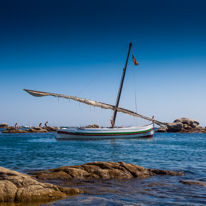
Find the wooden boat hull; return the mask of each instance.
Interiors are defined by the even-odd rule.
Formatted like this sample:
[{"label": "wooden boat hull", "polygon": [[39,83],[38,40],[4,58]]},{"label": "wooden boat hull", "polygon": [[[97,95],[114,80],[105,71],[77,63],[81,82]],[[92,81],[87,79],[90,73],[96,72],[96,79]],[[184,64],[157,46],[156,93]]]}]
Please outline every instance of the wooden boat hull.
[{"label": "wooden boat hull", "polygon": [[131,138],[152,138],[154,133],[153,128],[153,124],[149,124],[151,125],[140,126],[121,128],[74,128],[62,129],[58,129],[56,135],[56,139],[112,139]]}]

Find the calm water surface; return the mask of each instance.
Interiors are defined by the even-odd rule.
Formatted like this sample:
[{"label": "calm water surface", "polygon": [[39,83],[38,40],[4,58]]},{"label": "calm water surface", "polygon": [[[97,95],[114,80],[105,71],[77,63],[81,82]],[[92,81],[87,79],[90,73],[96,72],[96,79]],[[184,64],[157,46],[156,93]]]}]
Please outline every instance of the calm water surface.
[{"label": "calm water surface", "polygon": [[61,186],[76,187],[85,191],[85,193],[80,195],[69,197],[65,199],[48,203],[40,204],[30,204],[33,205],[50,205],[54,206],[61,205],[175,205],[206,205],[206,187],[195,185],[190,186],[180,183],[179,180],[189,180],[206,181],[206,134],[165,134],[155,133],[153,139],[105,140],[84,140],[56,141],[54,137],[53,133],[41,134],[6,134],[0,133],[0,166],[21,172],[26,173],[32,170],[47,169],[70,165],[74,165],[97,161],[112,161],[117,162],[122,161],[139,165],[148,168],[166,169],[176,171],[182,171],[186,174],[183,176],[157,176],[144,179],[121,180],[104,180],[92,181],[70,182],[61,182]]}]

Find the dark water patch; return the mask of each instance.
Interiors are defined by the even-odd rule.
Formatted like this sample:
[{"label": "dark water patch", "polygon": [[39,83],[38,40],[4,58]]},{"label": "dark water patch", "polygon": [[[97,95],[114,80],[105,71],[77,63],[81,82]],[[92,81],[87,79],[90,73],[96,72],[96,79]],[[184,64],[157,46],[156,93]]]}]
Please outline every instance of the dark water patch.
[{"label": "dark water patch", "polygon": [[206,204],[205,195],[206,190],[200,192],[200,188],[193,187],[189,187],[179,183],[179,177],[163,176],[165,177],[156,176],[151,178],[141,179],[119,180],[104,180],[82,181],[76,181],[61,183],[61,187],[62,186],[78,187],[86,192],[80,196],[67,198],[69,200],[61,200],[57,202],[59,203],[67,201],[70,204],[82,205],[80,204],[88,205],[90,204],[95,205],[99,204],[102,205],[113,205],[117,204],[122,205],[135,205],[139,203],[141,205],[173,205],[178,203],[178,205],[193,205]]}]

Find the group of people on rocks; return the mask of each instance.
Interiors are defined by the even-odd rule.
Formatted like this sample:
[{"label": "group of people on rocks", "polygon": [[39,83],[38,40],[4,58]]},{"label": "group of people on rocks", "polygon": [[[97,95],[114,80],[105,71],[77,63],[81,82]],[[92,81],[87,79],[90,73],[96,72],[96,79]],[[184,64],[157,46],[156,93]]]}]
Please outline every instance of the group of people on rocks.
[{"label": "group of people on rocks", "polygon": [[[44,127],[47,127],[48,121],[46,121],[44,125],[46,126]],[[42,123],[40,123],[39,125],[40,129],[42,127]]]},{"label": "group of people on rocks", "polygon": [[[15,125],[15,130],[17,133],[18,124],[17,122]],[[44,125],[46,126],[44,127],[47,127],[48,121],[46,121]],[[42,123],[40,123],[39,125],[40,129],[42,127]]]}]

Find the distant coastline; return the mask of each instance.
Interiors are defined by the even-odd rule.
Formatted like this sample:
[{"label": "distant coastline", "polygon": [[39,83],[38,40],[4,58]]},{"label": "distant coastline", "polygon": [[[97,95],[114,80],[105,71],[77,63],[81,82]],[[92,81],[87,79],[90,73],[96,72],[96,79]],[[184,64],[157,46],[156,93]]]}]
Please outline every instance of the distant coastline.
[{"label": "distant coastline", "polygon": [[[196,120],[189,118],[188,118],[182,117],[184,118],[175,119],[173,123],[165,123],[165,125],[161,127],[157,128],[154,129],[154,132],[167,133],[206,133],[206,126],[204,127],[199,126],[199,122]],[[38,127],[32,126],[34,127],[23,126],[19,126],[16,131],[14,126],[10,126],[6,123],[1,123],[0,126],[0,132],[5,133],[39,133],[56,132],[57,130],[58,129],[63,127],[52,126]]]}]

